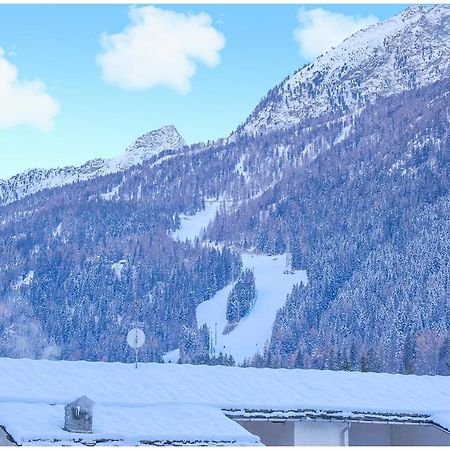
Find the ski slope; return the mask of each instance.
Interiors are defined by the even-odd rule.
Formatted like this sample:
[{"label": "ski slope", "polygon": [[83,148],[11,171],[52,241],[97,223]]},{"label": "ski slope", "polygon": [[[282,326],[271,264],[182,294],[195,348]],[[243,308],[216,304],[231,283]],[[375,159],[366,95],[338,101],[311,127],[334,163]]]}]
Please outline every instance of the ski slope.
[{"label": "ski slope", "polygon": [[[286,268],[286,255],[279,255],[273,256],[242,253],[243,269],[248,268],[254,271],[257,296],[256,301],[252,309],[229,334],[222,334],[227,324],[226,315],[227,298],[234,285],[230,284],[218,292],[210,299],[202,303],[197,307],[196,316],[198,328],[206,323],[212,333],[213,339],[213,350],[216,355],[220,353],[231,354],[237,363],[242,363],[246,358],[250,358],[258,353],[262,354],[266,343],[270,338],[277,311],[284,306],[287,297],[295,284],[308,283],[306,271],[295,271],[291,273],[284,273]],[[193,215],[180,215],[181,223],[180,228],[173,233],[173,238],[181,240],[193,240],[201,237],[202,232],[214,218],[222,201],[214,200],[206,200],[205,209]],[[164,361],[175,363],[179,360],[179,350],[175,349],[164,355]]]},{"label": "ski slope", "polygon": [[190,240],[195,240],[196,237],[200,237],[202,232],[215,217],[220,205],[220,201],[209,200],[205,200],[205,209],[193,215],[180,215],[180,222],[181,220],[180,228],[173,233],[173,237],[181,241]]},{"label": "ski slope", "polygon": [[[237,326],[228,334],[222,334],[227,324],[226,315],[227,298],[235,283],[227,286],[218,292],[210,299],[200,304],[197,308],[196,315],[198,328],[206,323],[212,333],[213,349],[216,355],[220,352],[232,355],[237,363],[242,363],[246,358],[250,358],[257,353],[263,354],[265,343],[270,339],[272,328],[278,309],[284,306],[286,298],[295,284],[307,283],[307,273],[303,270],[285,274],[286,262],[286,255],[273,256],[242,253],[243,269],[248,268],[254,271],[257,296],[256,301],[250,313],[239,322]],[[168,352],[164,357],[165,362],[177,362],[179,355],[178,349]]]},{"label": "ski slope", "polygon": [[[237,363],[242,363],[245,359],[253,356],[257,353],[263,353],[265,344],[270,338],[277,311],[284,306],[286,298],[295,284],[307,283],[307,276],[306,271],[301,271],[285,274],[286,264],[286,255],[270,256],[242,253],[243,268],[248,268],[254,271],[257,294],[256,301],[250,313],[239,322],[237,326],[227,335],[222,334],[227,323],[226,316],[226,308],[228,296],[234,284],[229,285],[217,293],[209,300],[202,303],[198,306],[196,314],[198,327],[205,323],[213,332],[213,340],[214,348],[216,355],[220,352],[233,355]],[[215,332],[217,328],[217,342],[215,338]]]}]

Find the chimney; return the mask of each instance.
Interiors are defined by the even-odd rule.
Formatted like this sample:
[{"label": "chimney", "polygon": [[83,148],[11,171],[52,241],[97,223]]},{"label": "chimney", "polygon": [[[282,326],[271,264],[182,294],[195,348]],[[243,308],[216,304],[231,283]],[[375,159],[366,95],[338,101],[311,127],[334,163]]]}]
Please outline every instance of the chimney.
[{"label": "chimney", "polygon": [[84,395],[65,406],[65,421],[64,430],[75,433],[92,433],[93,411],[93,406],[94,402]]}]

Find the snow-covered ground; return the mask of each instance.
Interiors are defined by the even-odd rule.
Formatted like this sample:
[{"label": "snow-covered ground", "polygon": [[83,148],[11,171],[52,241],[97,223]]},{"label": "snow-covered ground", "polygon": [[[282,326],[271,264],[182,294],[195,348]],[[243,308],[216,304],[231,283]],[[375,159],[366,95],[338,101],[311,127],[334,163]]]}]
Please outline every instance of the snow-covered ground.
[{"label": "snow-covered ground", "polygon": [[180,223],[180,228],[173,233],[174,238],[183,241],[187,239],[192,240],[200,236],[202,232],[215,217],[216,214],[219,209],[221,202],[214,200],[205,200],[205,209],[193,215],[180,215],[181,225]]},{"label": "snow-covered ground", "polygon": [[120,281],[121,279],[122,274],[123,270],[127,264],[129,262],[126,260],[121,260],[117,262],[116,262],[111,265],[111,269],[112,269],[117,279]]},{"label": "snow-covered ground", "polygon": [[235,167],[235,172],[243,176],[246,182],[248,182],[250,179],[250,174],[244,168],[244,164],[246,157],[245,153],[244,155],[241,156],[238,162]]},{"label": "snow-covered ground", "polygon": [[337,144],[343,141],[347,138],[349,134],[351,129],[351,125],[347,125],[343,126],[342,130],[338,137],[335,139],[334,144]]},{"label": "snow-covered ground", "polygon": [[[307,276],[306,271],[296,271],[292,273],[285,274],[286,264],[286,255],[269,256],[245,253],[242,254],[243,268],[248,268],[253,270],[255,277],[255,282],[257,293],[256,301],[250,313],[239,322],[237,326],[228,334],[222,334],[227,323],[226,316],[227,298],[234,284],[230,284],[216,294],[210,299],[200,304],[196,310],[197,323],[199,327],[206,322],[212,334],[215,353],[221,353],[231,354],[237,363],[242,363],[245,358],[250,358],[257,353],[263,353],[265,343],[270,339],[272,328],[278,309],[284,306],[286,298],[295,284],[307,283]],[[166,354],[164,358],[166,362],[178,362],[178,349]],[[215,339],[217,333],[217,342]]]},{"label": "snow-covered ground", "polygon": [[164,361],[167,363],[177,363],[179,359],[180,353],[178,348],[166,353],[163,357]]},{"label": "snow-covered ground", "polygon": [[35,271],[29,271],[27,275],[23,277],[20,277],[18,281],[14,284],[13,289],[17,289],[16,290],[23,286],[28,286],[33,282],[35,273],[33,272]]}]

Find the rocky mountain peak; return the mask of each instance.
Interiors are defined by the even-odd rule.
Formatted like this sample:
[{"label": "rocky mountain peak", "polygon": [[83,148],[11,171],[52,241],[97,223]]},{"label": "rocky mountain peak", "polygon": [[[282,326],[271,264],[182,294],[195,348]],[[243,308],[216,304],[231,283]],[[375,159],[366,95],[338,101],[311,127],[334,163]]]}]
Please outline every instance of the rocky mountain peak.
[{"label": "rocky mountain peak", "polygon": [[125,153],[138,155],[143,158],[152,156],[164,150],[175,150],[187,145],[174,125],[167,125],[155,130],[148,132],[141,136],[131,145],[127,148]]}]

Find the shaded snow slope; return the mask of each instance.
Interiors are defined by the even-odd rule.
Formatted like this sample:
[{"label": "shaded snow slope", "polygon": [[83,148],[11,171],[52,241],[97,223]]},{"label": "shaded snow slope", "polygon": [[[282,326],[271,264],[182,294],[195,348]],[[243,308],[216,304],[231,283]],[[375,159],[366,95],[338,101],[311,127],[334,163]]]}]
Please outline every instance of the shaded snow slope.
[{"label": "shaded snow slope", "polygon": [[240,131],[249,134],[259,133],[288,127],[300,123],[305,119],[317,117],[325,113],[337,112],[345,114],[368,101],[372,101],[381,96],[389,96],[430,84],[450,75],[450,8],[447,4],[430,7],[418,6],[410,8],[398,15],[385,21],[374,25],[353,35],[288,78],[269,92],[246,121]]},{"label": "shaded snow slope", "polygon": [[[17,175],[7,180],[0,180],[0,205],[7,204],[47,188],[52,188],[90,179],[105,175],[122,171],[139,164],[167,150],[178,150],[186,145],[184,141],[174,126],[169,125],[145,134],[137,139],[135,143],[128,147],[124,153],[111,159],[94,159],[79,167],[72,166],[54,169],[32,169]],[[114,192],[103,195],[114,195]]]}]

